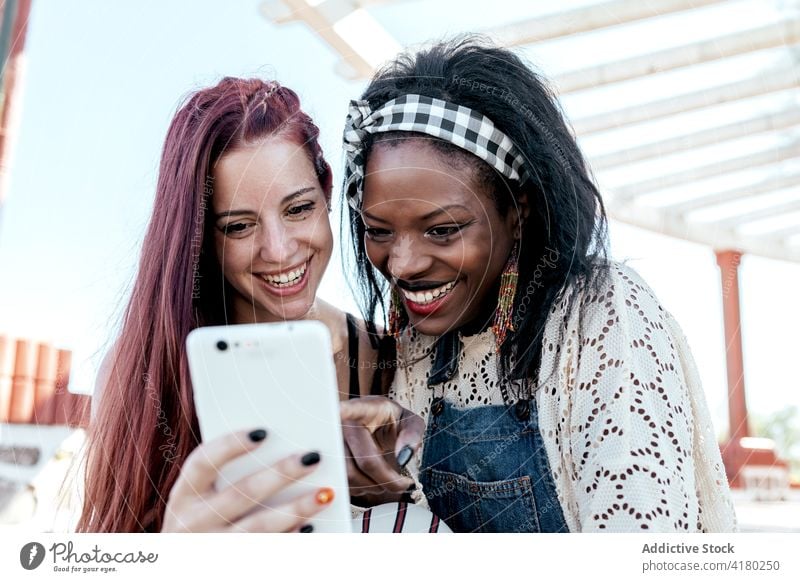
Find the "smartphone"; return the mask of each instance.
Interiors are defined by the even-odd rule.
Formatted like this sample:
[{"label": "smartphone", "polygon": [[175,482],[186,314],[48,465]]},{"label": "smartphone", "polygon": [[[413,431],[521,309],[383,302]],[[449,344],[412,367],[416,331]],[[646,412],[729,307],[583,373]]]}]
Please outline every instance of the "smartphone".
[{"label": "smartphone", "polygon": [[322,458],[314,472],[263,502],[263,506],[277,506],[302,493],[314,491],[321,487],[332,487],[335,492],[334,501],[310,520],[315,532],[351,532],[351,512],[339,407],[339,396],[329,331],[325,325],[316,321],[291,322],[204,327],[193,330],[187,338],[188,359],[197,414],[203,442],[230,432],[262,427],[268,431],[267,439],[254,451],[229,463],[222,468],[215,487],[219,490],[250,474],[262,469],[287,455],[318,451]]}]

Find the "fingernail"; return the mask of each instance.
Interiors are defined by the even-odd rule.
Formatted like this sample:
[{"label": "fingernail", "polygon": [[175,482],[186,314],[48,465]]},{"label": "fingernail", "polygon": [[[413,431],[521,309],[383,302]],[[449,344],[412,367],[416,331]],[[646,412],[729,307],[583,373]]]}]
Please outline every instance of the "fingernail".
[{"label": "fingernail", "polygon": [[254,430],[248,434],[249,439],[253,442],[259,442],[265,439],[267,435],[267,431],[263,429]]},{"label": "fingernail", "polygon": [[317,503],[321,505],[325,505],[331,502],[334,498],[334,490],[330,488],[326,487],[319,490],[316,495],[316,499]]},{"label": "fingernail", "polygon": [[411,446],[407,445],[400,450],[397,456],[397,461],[400,467],[404,467],[410,460],[413,454],[413,450]]},{"label": "fingernail", "polygon": [[411,493],[415,491],[416,491],[417,488],[416,483],[413,483],[407,488],[406,493]]},{"label": "fingernail", "polygon": [[309,533],[313,532],[314,527],[310,524],[307,524],[303,526],[299,529],[300,534],[301,533]]},{"label": "fingernail", "polygon": [[318,452],[310,452],[306,454],[301,458],[301,464],[305,466],[310,466],[319,463],[321,458]]}]

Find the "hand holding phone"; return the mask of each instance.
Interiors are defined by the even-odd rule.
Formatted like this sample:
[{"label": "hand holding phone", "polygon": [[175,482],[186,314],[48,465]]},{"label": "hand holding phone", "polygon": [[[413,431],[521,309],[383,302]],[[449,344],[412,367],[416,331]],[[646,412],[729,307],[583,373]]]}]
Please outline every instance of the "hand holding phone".
[{"label": "hand holding phone", "polygon": [[[334,497],[310,522],[316,532],[349,532],[351,519],[343,440],[339,411],[339,397],[333,361],[330,334],[322,323],[313,320],[283,323],[203,327],[192,331],[187,338],[188,356],[197,413],[203,442],[210,441],[232,432],[264,427],[269,435],[261,445],[239,456],[232,457],[220,468],[215,487],[219,493],[256,473],[292,480],[259,505],[277,510],[301,495],[315,495],[327,487]],[[300,476],[281,472],[281,459],[288,457],[301,458],[310,452],[319,454],[316,470]]]},{"label": "hand holding phone", "polygon": [[227,463],[254,450],[269,436],[264,429],[230,433],[197,447],[183,465],[181,473],[170,493],[161,532],[179,533],[198,532],[313,532],[310,518],[324,509],[333,499],[330,489],[324,488],[299,495],[281,504],[263,506],[274,496],[296,481],[301,480],[315,470],[320,457],[314,452],[286,457],[269,467],[244,478],[220,491],[215,491],[214,484],[219,475],[219,469]]}]

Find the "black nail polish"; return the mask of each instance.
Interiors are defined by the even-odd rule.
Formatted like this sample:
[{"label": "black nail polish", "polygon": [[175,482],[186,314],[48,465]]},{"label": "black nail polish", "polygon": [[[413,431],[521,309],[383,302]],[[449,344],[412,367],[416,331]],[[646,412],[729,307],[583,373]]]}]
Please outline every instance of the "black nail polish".
[{"label": "black nail polish", "polygon": [[311,524],[307,524],[303,526],[299,529],[300,534],[301,533],[309,533],[313,532],[314,528]]},{"label": "black nail polish", "polygon": [[262,441],[266,438],[267,434],[266,430],[262,429],[257,429],[249,433],[248,436],[252,442],[258,442]]},{"label": "black nail polish", "polygon": [[406,493],[409,494],[415,491],[416,491],[417,488],[416,483],[413,483],[407,488]]},{"label": "black nail polish", "polygon": [[411,446],[407,445],[401,449],[397,456],[397,461],[400,467],[404,467],[410,460],[413,454],[413,450]]},{"label": "black nail polish", "polygon": [[306,454],[301,458],[301,464],[305,466],[310,466],[319,463],[321,457],[318,452],[310,452]]}]

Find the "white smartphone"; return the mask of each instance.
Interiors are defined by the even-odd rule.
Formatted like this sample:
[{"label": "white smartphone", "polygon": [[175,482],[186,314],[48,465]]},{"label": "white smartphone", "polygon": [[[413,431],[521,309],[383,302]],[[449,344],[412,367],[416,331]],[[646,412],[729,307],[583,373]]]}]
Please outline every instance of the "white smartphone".
[{"label": "white smartphone", "polygon": [[351,532],[351,512],[339,407],[339,394],[333,360],[330,333],[323,323],[314,321],[204,327],[193,330],[186,340],[196,409],[203,442],[234,431],[262,427],[268,431],[267,439],[254,451],[222,467],[216,486],[218,490],[289,455],[317,451],[322,457],[314,472],[264,502],[264,506],[276,506],[298,495],[324,487],[332,487],[336,493],[333,502],[310,520],[315,532]]}]

